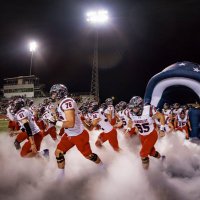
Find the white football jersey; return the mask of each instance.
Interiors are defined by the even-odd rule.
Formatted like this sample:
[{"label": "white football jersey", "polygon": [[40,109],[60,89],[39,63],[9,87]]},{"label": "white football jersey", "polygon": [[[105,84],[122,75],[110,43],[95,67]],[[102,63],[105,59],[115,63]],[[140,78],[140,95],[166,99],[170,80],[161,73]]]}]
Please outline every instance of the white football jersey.
[{"label": "white football jersey", "polygon": [[102,112],[98,111],[97,111],[93,113],[92,114],[92,121],[99,118],[101,119],[98,123],[99,127],[100,126],[104,133],[106,133],[110,132],[113,128],[113,127],[110,123],[107,118]]},{"label": "white football jersey", "polygon": [[6,116],[10,119],[8,120],[15,121],[16,121],[16,118],[14,114],[12,113],[11,112],[11,106],[10,106],[5,110],[7,111]]},{"label": "white football jersey", "polygon": [[55,126],[56,121],[52,113],[47,111],[42,115],[42,120],[44,121],[45,125],[47,125],[49,126],[45,128],[48,129],[54,126]]},{"label": "white football jersey", "polygon": [[64,111],[65,111],[69,110],[74,109],[75,113],[75,123],[73,128],[65,128],[64,131],[68,136],[75,136],[79,135],[83,132],[84,128],[82,122],[78,113],[78,108],[76,102],[71,98],[65,97],[60,103],[57,110],[59,114],[59,119],[63,120],[61,121],[65,121],[68,119],[66,119]]},{"label": "white football jersey", "polygon": [[182,119],[181,120],[180,115],[177,115],[177,126],[182,128],[182,127],[186,126],[188,120],[188,116],[187,115]]},{"label": "white football jersey", "polygon": [[167,116],[169,116],[171,113],[172,115],[172,113],[171,109],[166,109],[168,110],[162,109],[162,113]]},{"label": "white football jersey", "polygon": [[124,109],[124,110],[118,112],[118,117],[119,115],[120,120],[122,120],[123,124],[123,128],[126,129],[128,128],[128,122],[130,118],[129,115],[129,110],[128,109]]},{"label": "white football jersey", "polygon": [[187,110],[189,109],[185,110],[186,115],[189,116],[189,110]]},{"label": "white football jersey", "polygon": [[36,133],[40,132],[40,130],[38,126],[35,121],[34,116],[31,112],[30,110],[23,108],[21,109],[15,114],[16,118],[19,123],[21,127],[24,127],[22,121],[22,120],[26,118],[28,120],[29,124],[30,127],[33,135],[38,134]]},{"label": "white football jersey", "polygon": [[130,117],[133,122],[133,124],[138,130],[140,135],[148,135],[153,131],[155,127],[154,126],[155,121],[154,120],[152,117],[156,112],[155,108],[154,108],[149,105],[145,106],[144,105],[143,111],[141,116],[138,116],[131,114]]},{"label": "white football jersey", "polygon": [[113,105],[108,105],[107,109],[105,109],[104,113],[106,114],[110,114],[111,112],[111,118],[113,119],[115,116],[115,110]]},{"label": "white football jersey", "polygon": [[173,112],[169,109],[165,110],[166,109],[162,109],[162,112],[165,118],[165,124],[168,124],[170,121],[170,116],[172,113]]},{"label": "white football jersey", "polygon": [[99,108],[99,110],[102,114],[103,113],[106,111],[102,108]]},{"label": "white football jersey", "polygon": [[178,108],[180,109],[173,109],[172,113],[175,115],[179,114],[182,110],[182,108]]}]

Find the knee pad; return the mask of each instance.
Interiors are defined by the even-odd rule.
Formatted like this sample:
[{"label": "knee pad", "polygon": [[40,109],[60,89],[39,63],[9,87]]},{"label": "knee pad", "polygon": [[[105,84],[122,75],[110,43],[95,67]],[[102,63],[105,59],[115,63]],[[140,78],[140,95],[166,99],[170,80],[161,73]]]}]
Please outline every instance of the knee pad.
[{"label": "knee pad", "polygon": [[160,156],[159,152],[156,151],[155,155],[152,157],[159,158]]},{"label": "knee pad", "polygon": [[88,159],[94,162],[96,162],[98,158],[98,155],[94,153],[93,153],[91,154],[90,154],[88,158],[90,158]]},{"label": "knee pad", "polygon": [[149,162],[149,158],[147,157],[143,158],[142,159],[142,163],[144,164],[148,164]]},{"label": "knee pad", "polygon": [[61,163],[65,161],[64,154],[63,153],[59,153],[59,155],[60,156],[56,157],[57,163]]}]

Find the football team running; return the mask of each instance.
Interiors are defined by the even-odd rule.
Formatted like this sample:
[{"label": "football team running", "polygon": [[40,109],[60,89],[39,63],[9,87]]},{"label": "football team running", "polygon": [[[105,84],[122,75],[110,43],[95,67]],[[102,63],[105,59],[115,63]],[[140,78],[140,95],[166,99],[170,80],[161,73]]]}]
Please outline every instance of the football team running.
[{"label": "football team running", "polygon": [[[68,88],[62,84],[54,84],[50,90],[50,98],[44,100],[43,104],[35,105],[33,101],[29,101],[25,102],[23,98],[19,97],[10,100],[7,110],[7,116],[9,119],[9,135],[15,137],[14,145],[17,150],[19,150],[22,157],[34,157],[43,158],[48,160],[49,154],[49,149],[40,149],[42,141],[48,134],[57,144],[55,151],[55,158],[57,161],[58,170],[57,177],[63,179],[65,171],[65,155],[72,147],[76,147],[81,154],[87,159],[95,163],[101,170],[106,168],[100,157],[91,149],[90,142],[90,134],[93,129],[101,131],[96,139],[95,146],[101,149],[106,141],[108,141],[113,150],[118,153],[122,151],[118,139],[119,129],[126,138],[139,137],[141,148],[139,153],[143,168],[148,170],[151,156],[162,161],[165,159],[165,156],[160,154],[155,145],[159,137],[163,137],[167,134],[173,133],[174,130],[179,130],[185,135],[185,139],[189,139],[189,135],[191,128],[187,104],[181,107],[179,103],[175,103],[172,107],[167,103],[164,104],[162,110],[158,110],[152,104],[145,105],[142,98],[138,96],[133,96],[128,103],[121,101],[114,107],[112,98],[107,98],[104,103],[100,104],[94,100],[85,102],[78,106],[75,100],[69,97]],[[62,124],[58,134],[56,129],[58,123]]]}]

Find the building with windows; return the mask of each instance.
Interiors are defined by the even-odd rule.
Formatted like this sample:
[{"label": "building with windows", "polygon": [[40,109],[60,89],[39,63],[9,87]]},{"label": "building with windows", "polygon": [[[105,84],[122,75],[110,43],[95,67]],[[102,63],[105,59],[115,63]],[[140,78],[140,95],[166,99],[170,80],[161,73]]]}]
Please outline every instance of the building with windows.
[{"label": "building with windows", "polygon": [[6,98],[10,98],[14,96],[18,96],[31,97],[31,98],[36,97],[45,97],[44,89],[45,85],[39,83],[39,78],[34,75],[30,75],[32,76],[22,76],[10,78],[6,78],[4,79],[3,92],[3,96]]}]

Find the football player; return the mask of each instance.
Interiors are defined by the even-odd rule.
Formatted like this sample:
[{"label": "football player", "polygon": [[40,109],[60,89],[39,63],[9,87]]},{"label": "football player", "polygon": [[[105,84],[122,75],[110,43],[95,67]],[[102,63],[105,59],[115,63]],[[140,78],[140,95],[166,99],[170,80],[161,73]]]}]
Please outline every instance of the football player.
[{"label": "football player", "polygon": [[46,135],[50,135],[53,140],[56,141],[57,139],[57,134],[55,125],[56,125],[57,120],[55,118],[53,113],[50,110],[45,112],[44,113],[42,116],[42,118],[45,124],[45,128],[43,132],[43,137],[48,136]]},{"label": "football player", "polygon": [[24,131],[26,134],[27,142],[23,145],[20,153],[22,157],[33,157],[37,156],[40,157],[41,155],[47,157],[48,157],[49,153],[48,149],[42,150],[44,151],[39,151],[43,137],[41,132],[35,121],[33,114],[29,110],[25,108],[25,104],[23,99],[21,98],[19,98],[14,101],[13,111],[15,114],[15,116],[20,125],[24,130]]},{"label": "football player", "polygon": [[59,115],[59,119],[62,119],[62,125],[64,129],[64,133],[60,141],[57,146],[56,151],[55,149],[55,154],[58,166],[58,178],[64,178],[65,160],[65,156],[64,158],[65,153],[73,147],[76,146],[83,156],[101,166],[103,165],[98,155],[92,152],[89,141],[89,135],[87,131],[85,130],[79,115],[78,112],[78,108],[76,103],[73,99],[68,97],[68,91],[66,86],[62,84],[56,84],[51,87],[50,91],[50,95],[52,99],[58,103],[58,107],[57,110]]},{"label": "football player", "polygon": [[157,141],[158,137],[158,134],[155,127],[155,122],[154,120],[155,118],[159,120],[161,124],[160,127],[160,135],[163,136],[165,135],[165,119],[162,113],[156,111],[154,107],[150,105],[145,105],[143,104],[143,100],[142,98],[138,96],[133,96],[135,97],[132,97],[129,103],[129,108],[131,111],[131,116],[130,114],[131,121],[136,128],[137,128],[140,140],[142,146],[140,151],[140,155],[142,162],[143,168],[148,170],[149,166],[149,156],[152,156],[158,159],[163,158],[160,154],[155,148],[154,146]]},{"label": "football player", "polygon": [[129,109],[127,107],[127,103],[123,101],[122,101],[118,103],[119,107],[118,105],[119,109],[119,110],[117,114],[118,115],[116,115],[119,122],[117,123],[115,127],[120,128],[120,127],[123,128],[125,136],[129,136],[131,137],[136,134],[135,127],[133,127],[130,129],[128,125],[130,118]]},{"label": "football player", "polygon": [[111,125],[106,116],[104,113],[98,110],[99,108],[98,102],[94,101],[89,104],[89,106],[88,111],[92,114],[90,130],[92,130],[94,127],[99,126],[102,131],[98,137],[97,142],[96,140],[95,145],[98,147],[102,147],[102,144],[107,141],[108,141],[114,150],[118,152],[120,151],[119,144],[118,146],[117,132],[115,128]]},{"label": "football player", "polygon": [[162,112],[165,118],[165,124],[166,132],[171,132],[174,128],[172,121],[172,112],[168,103],[164,103],[163,107]]},{"label": "football player", "polygon": [[112,126],[114,126],[116,122],[115,111],[113,104],[113,102],[112,98],[107,98],[105,101],[105,102],[107,106],[107,107],[104,112],[105,114]]},{"label": "football player", "polygon": [[185,133],[185,138],[188,139],[189,139],[189,129],[191,132],[192,128],[191,130],[191,126],[190,122],[189,117],[186,113],[186,111],[182,110],[176,117],[174,123],[175,130],[177,130],[181,131]]}]

